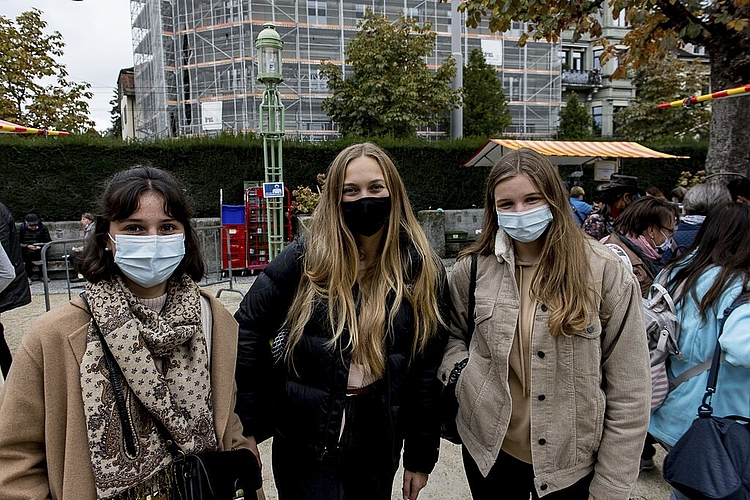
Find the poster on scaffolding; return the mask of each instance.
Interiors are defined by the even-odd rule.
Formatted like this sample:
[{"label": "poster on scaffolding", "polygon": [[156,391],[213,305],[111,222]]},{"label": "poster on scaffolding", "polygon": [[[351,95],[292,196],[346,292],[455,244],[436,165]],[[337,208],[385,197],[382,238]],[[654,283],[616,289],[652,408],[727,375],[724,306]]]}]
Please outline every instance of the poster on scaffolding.
[{"label": "poster on scaffolding", "polygon": [[222,130],[222,103],[219,101],[210,101],[201,103],[201,117],[202,129],[205,131]]},{"label": "poster on scaffolding", "polygon": [[481,39],[480,41],[483,54],[487,63],[491,65],[502,66],[503,51],[502,42],[501,40]]}]

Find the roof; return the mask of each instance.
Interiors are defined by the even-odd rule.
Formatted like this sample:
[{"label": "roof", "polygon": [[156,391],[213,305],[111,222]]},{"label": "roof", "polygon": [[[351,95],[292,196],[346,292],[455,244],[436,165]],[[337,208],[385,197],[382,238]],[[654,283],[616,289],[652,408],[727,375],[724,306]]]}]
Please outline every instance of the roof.
[{"label": "roof", "polygon": [[650,149],[635,142],[607,142],[585,141],[545,141],[502,139],[491,139],[461,167],[484,166],[493,166],[499,158],[509,150],[514,150],[522,148],[529,148],[543,155],[550,157],[550,161],[555,164],[583,164],[597,159],[610,158],[688,158],[684,156],[676,156]]},{"label": "roof", "polygon": [[0,119],[0,133],[12,133],[38,135],[54,135],[67,136],[71,134],[69,132],[26,127],[4,120]]}]

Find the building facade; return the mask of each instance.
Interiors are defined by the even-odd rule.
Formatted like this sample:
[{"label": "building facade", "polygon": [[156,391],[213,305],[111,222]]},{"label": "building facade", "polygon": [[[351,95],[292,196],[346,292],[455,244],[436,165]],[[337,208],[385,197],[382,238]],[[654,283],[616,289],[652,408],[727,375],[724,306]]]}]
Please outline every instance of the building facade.
[{"label": "building facade", "polygon": [[[284,43],[282,72],[285,80],[279,87],[286,110],[287,135],[318,141],[338,134],[338,128],[321,109],[322,100],[330,95],[326,83],[318,74],[321,61],[339,63],[346,72],[344,50],[368,8],[393,19],[405,15],[430,24],[437,35],[434,51],[427,62],[432,68],[441,65],[451,52],[451,4],[434,1],[400,0],[131,0],[136,93],[135,134],[139,139],[224,133],[242,134],[257,131],[258,111],[263,88],[256,78],[257,71],[254,41],[266,22],[273,22]],[[555,135],[563,90],[577,75],[563,71],[562,55],[568,49],[577,58],[577,44],[566,47],[558,43],[530,42],[519,48],[517,41],[524,28],[523,23],[514,23],[509,32],[493,34],[484,28],[470,29],[461,20],[461,52],[465,62],[474,47],[481,48],[503,82],[513,121],[507,133],[528,138],[547,138]],[[593,106],[601,101],[603,121],[609,111],[605,85],[600,85],[589,103]],[[586,59],[576,71],[589,71],[593,55],[587,44],[583,44]],[[446,135],[443,130],[422,130],[421,134],[429,136]]]}]

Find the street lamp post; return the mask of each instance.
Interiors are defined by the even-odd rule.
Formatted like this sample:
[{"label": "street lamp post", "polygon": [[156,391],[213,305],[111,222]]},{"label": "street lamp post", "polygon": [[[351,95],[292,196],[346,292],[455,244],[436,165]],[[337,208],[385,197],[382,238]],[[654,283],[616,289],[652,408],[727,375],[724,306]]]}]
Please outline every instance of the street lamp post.
[{"label": "street lamp post", "polygon": [[259,34],[256,41],[258,69],[258,80],[265,85],[259,112],[259,133],[263,139],[265,179],[265,183],[277,187],[270,194],[264,185],[264,194],[266,198],[266,216],[268,223],[268,245],[269,261],[274,258],[283,250],[284,205],[282,140],[285,128],[284,115],[285,110],[276,84],[283,82],[281,67],[281,56],[283,43],[273,24],[267,23]]}]

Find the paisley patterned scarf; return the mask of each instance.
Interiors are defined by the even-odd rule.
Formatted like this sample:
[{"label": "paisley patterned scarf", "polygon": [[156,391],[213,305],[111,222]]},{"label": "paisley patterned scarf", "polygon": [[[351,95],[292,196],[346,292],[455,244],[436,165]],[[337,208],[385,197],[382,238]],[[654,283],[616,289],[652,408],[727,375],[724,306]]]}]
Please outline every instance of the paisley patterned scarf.
[{"label": "paisley patterned scarf", "polygon": [[[90,310],[121,372],[114,375],[120,378],[128,414],[133,432],[134,454],[128,451],[111,381],[112,374],[107,371],[100,337],[91,323],[87,335],[87,347],[80,366],[81,383],[91,458],[98,498],[135,498],[147,495],[156,490],[169,496],[172,457],[166,447],[164,438],[155,424],[155,419],[162,423],[182,451],[188,453],[217,450],[217,442],[211,404],[209,357],[201,322],[201,307],[198,286],[186,275],[181,278],[172,277],[168,282],[166,303],[160,314],[140,303],[119,276],[86,287]],[[155,356],[161,359],[160,369],[154,361]]]}]

